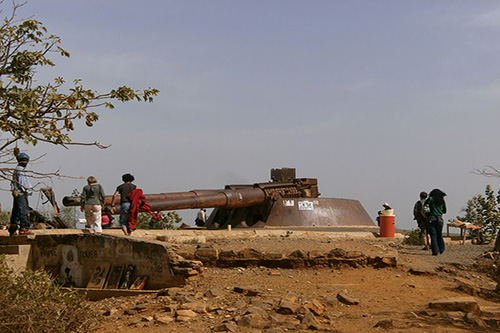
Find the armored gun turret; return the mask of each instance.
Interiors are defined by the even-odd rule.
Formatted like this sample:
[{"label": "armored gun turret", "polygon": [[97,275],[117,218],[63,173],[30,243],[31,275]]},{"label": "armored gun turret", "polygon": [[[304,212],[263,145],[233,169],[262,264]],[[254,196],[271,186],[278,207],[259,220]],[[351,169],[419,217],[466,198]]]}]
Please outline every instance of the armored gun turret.
[{"label": "armored gun turret", "polygon": [[[375,225],[358,200],[319,198],[318,180],[314,178],[296,178],[294,168],[271,169],[271,181],[261,183],[237,185],[226,185],[224,189],[216,190],[194,190],[187,192],[180,192],[153,194],[145,194],[146,201],[154,211],[160,211],[205,208],[214,208],[207,221],[206,227],[210,229],[226,228],[229,224],[234,227],[281,226],[323,226],[346,225]],[[63,206],[80,206],[80,197],[63,197]],[[111,196],[106,196],[106,204],[111,204]],[[119,204],[114,208],[119,212]]]}]

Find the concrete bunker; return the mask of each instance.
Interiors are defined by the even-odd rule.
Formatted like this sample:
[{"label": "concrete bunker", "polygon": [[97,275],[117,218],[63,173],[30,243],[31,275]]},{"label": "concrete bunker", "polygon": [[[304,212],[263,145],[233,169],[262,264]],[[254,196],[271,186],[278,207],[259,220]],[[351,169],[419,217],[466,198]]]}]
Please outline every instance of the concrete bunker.
[{"label": "concrete bunker", "polygon": [[144,289],[158,289],[182,285],[186,282],[182,275],[175,275],[170,253],[167,247],[160,242],[144,241],[132,238],[107,235],[76,234],[64,235],[38,235],[33,239],[29,239],[30,249],[24,266],[33,270],[45,269],[49,267],[55,267],[59,273],[58,279],[62,285],[83,288],[87,287],[95,266],[100,263],[109,263],[113,265],[135,265],[132,281],[138,276],[148,276],[148,282]]}]

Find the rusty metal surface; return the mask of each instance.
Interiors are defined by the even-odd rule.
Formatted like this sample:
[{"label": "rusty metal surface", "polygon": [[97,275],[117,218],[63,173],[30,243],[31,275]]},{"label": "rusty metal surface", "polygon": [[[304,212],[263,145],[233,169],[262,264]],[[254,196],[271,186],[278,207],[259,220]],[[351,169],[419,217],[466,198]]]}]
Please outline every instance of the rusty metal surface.
[{"label": "rusty metal surface", "polygon": [[375,224],[364,208],[358,200],[346,199],[323,198],[305,199],[300,198],[298,199],[281,199],[276,201],[272,209],[266,222],[266,226],[366,226],[374,226]]},{"label": "rusty metal surface", "polygon": [[246,207],[261,204],[266,201],[266,195],[260,188],[252,188],[248,189],[234,190],[221,190],[210,193],[204,193],[203,195],[178,197],[164,200],[147,201],[153,208],[153,210],[175,210],[184,209],[207,208],[225,207],[232,208]]},{"label": "rusty metal surface", "polygon": [[[157,193],[159,194],[145,194],[146,200],[148,202],[152,201],[169,200],[175,200],[181,198],[195,197],[201,195],[219,192],[221,190],[215,190],[209,189],[211,190],[194,190],[187,192]],[[65,196],[63,199],[63,206],[80,206],[80,196]],[[105,204],[110,205],[112,197],[113,196],[109,195],[105,197]],[[119,202],[120,196],[118,195],[117,201]]]}]

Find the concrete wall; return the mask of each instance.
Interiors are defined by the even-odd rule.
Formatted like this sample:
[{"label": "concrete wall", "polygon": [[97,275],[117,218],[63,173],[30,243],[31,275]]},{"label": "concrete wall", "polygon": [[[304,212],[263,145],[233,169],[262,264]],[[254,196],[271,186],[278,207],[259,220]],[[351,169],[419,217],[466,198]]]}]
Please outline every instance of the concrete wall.
[{"label": "concrete wall", "polygon": [[184,284],[184,278],[173,276],[167,248],[159,242],[143,241],[127,237],[118,237],[107,235],[77,234],[69,235],[37,235],[32,244],[31,257],[32,269],[43,269],[46,265],[60,266],[60,279],[67,282],[71,279],[76,287],[86,287],[96,264],[106,262],[116,265],[126,266],[130,264],[134,265],[135,269],[132,279],[140,275],[146,275],[150,279],[145,289],[158,289]]}]

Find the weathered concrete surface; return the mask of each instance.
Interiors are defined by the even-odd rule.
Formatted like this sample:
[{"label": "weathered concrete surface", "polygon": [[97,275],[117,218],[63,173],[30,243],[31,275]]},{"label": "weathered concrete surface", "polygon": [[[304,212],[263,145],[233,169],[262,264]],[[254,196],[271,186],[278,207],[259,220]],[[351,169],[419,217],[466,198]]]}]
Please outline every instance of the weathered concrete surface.
[{"label": "weathered concrete surface", "polygon": [[[345,239],[352,238],[367,238],[374,239],[378,238],[379,227],[373,226],[340,226],[324,227],[291,226],[287,227],[281,227],[247,228],[243,229],[239,228],[230,230],[225,229],[217,230],[195,229],[159,230],[155,230],[139,229],[133,232],[131,238],[145,238],[153,240],[160,240],[170,242],[187,242],[191,240],[201,243],[213,239],[232,239],[239,238],[243,239],[270,236],[280,236],[288,234],[305,238]],[[85,234],[90,235],[94,231],[75,229],[41,229],[32,231],[34,235],[53,235],[57,234],[62,235],[74,234],[81,235]],[[120,229],[104,229],[102,234],[120,237],[125,237]],[[404,234],[396,233],[395,238],[400,239],[404,238]],[[0,230],[0,236],[9,234],[6,231]],[[392,238],[386,238],[389,242]]]},{"label": "weathered concrete surface", "polygon": [[17,272],[24,271],[27,267],[31,267],[31,259],[30,255],[31,249],[31,245],[27,244],[21,244],[19,245],[14,245],[18,248],[17,253],[9,254],[5,254],[5,261],[10,268]]},{"label": "weathered concrete surface", "polygon": [[144,275],[150,277],[146,289],[157,289],[179,285],[184,283],[184,277],[173,275],[168,250],[163,244],[158,242],[144,241],[127,237],[115,237],[107,235],[95,235],[71,234],[67,235],[37,235],[33,241],[30,255],[31,269],[42,269],[48,265],[55,265],[60,266],[60,279],[68,284],[71,280],[76,287],[86,287],[96,264],[106,262],[116,265],[121,265],[125,266],[131,264],[135,266],[133,277]]},{"label": "weathered concrete surface", "polygon": [[347,251],[338,248],[326,253],[322,253],[318,251],[313,251],[307,252],[299,250],[286,254],[267,253],[252,249],[244,249],[238,252],[232,251],[219,250],[209,245],[204,244],[198,246],[194,253],[194,258],[198,259],[208,266],[227,267],[254,267],[289,268],[293,269],[318,266],[329,267],[356,267],[363,266],[386,267],[397,267],[397,252],[395,251],[382,256],[373,256],[367,255],[358,251]]}]

